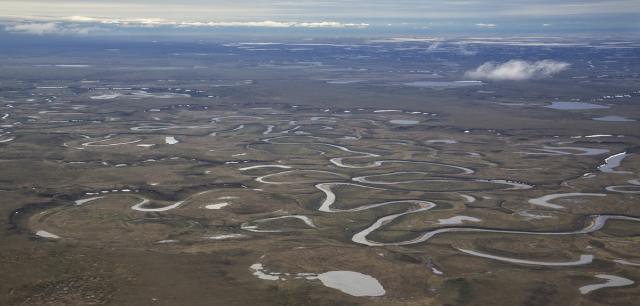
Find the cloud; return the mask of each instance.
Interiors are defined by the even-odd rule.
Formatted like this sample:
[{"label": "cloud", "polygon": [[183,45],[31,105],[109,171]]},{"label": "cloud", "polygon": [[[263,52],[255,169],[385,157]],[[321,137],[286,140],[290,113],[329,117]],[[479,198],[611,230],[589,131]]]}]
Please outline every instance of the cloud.
[{"label": "cloud", "polygon": [[93,28],[64,25],[54,22],[47,22],[45,23],[26,23],[16,24],[5,26],[5,30],[9,32],[25,34],[43,35],[48,34],[79,34],[84,35],[89,33]]},{"label": "cloud", "polygon": [[557,16],[563,20],[570,16],[577,16],[582,19],[592,16],[604,16],[612,14],[627,14],[635,17],[640,11],[640,2],[636,0],[518,0],[514,1],[494,0],[393,0],[305,0],[301,1],[283,0],[249,0],[239,1],[217,0],[82,0],[2,0],[0,15],[44,15],[59,16],[99,14],[121,18],[134,18],[146,16],[158,16],[180,20],[189,19],[202,21],[207,19],[224,20],[296,20],[300,19],[319,20],[328,16],[341,20],[353,18],[359,20],[366,18],[377,19],[391,18],[387,22],[396,23],[400,20],[414,19],[439,20],[465,19],[465,23],[475,22],[478,18],[496,19],[516,16],[523,19],[535,20],[542,16]]},{"label": "cloud", "polygon": [[5,27],[8,32],[15,32],[40,35],[47,34],[57,33],[61,30],[56,23],[29,23],[25,24],[19,24]]},{"label": "cloud", "polygon": [[366,23],[346,23],[331,21],[305,22],[293,22],[266,20],[264,21],[180,21],[158,18],[116,19],[118,18],[100,18],[80,16],[70,16],[63,19],[67,21],[79,23],[94,23],[134,27],[154,27],[163,26],[186,27],[256,27],[279,28],[366,28],[370,25]]},{"label": "cloud", "polygon": [[441,48],[442,43],[438,41],[435,41],[427,47],[427,51],[435,51]]},{"label": "cloud", "polygon": [[478,23],[474,25],[481,28],[493,28],[497,27],[497,25],[492,23]]},{"label": "cloud", "polygon": [[465,73],[465,77],[475,79],[502,80],[522,80],[546,78],[558,73],[568,68],[570,65],[569,63],[550,60],[544,60],[533,62],[518,60],[511,60],[500,64],[493,62],[487,62],[481,65],[474,70],[470,70]]},{"label": "cloud", "polygon": [[[4,30],[7,32],[23,34],[44,35],[85,35],[91,32],[101,31],[103,32],[115,28],[153,28],[162,27],[185,28],[229,28],[233,27],[240,28],[296,28],[319,29],[363,29],[370,26],[366,23],[347,23],[331,21],[315,21],[311,22],[293,21],[274,21],[270,20],[260,21],[180,21],[158,18],[138,18],[128,19],[80,16],[71,16],[60,18],[46,18],[27,20],[14,20],[4,24]],[[0,22],[0,28],[4,23]]]},{"label": "cloud", "polygon": [[237,21],[227,22],[183,22],[175,24],[166,23],[165,25],[176,25],[180,27],[256,27],[279,28],[367,28],[370,24],[362,23],[344,23],[327,21],[317,22],[290,22],[272,21],[266,20],[268,21],[257,21],[241,22]]},{"label": "cloud", "polygon": [[464,45],[460,47],[458,51],[460,55],[467,56],[472,56],[477,55],[478,52],[474,50],[469,50],[464,47]]}]

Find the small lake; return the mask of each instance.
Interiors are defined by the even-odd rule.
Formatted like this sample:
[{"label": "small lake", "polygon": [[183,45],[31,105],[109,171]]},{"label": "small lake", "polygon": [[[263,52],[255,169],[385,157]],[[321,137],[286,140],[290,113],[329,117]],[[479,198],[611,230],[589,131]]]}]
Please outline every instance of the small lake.
[{"label": "small lake", "polygon": [[329,80],[325,82],[329,84],[341,85],[345,85],[359,83],[364,82],[364,80],[354,79],[336,79],[332,80]]},{"label": "small lake", "polygon": [[415,125],[419,123],[420,122],[416,120],[398,119],[394,119],[396,120],[392,120],[388,121],[392,124],[401,125]]},{"label": "small lake", "polygon": [[627,118],[622,116],[612,115],[608,115],[610,116],[596,117],[591,119],[594,120],[599,121],[614,122],[633,122],[637,120]]},{"label": "small lake", "polygon": [[599,166],[598,169],[603,172],[607,173],[630,174],[631,174],[631,172],[625,171],[619,171],[614,169],[618,167],[619,167],[624,159],[631,154],[624,152],[621,153],[615,154],[606,158],[605,163]]},{"label": "small lake", "polygon": [[411,82],[403,83],[403,85],[411,87],[430,88],[453,88],[462,87],[479,86],[485,84],[480,81],[415,81]]},{"label": "small lake", "polygon": [[336,289],[353,296],[381,296],[386,293],[384,289],[377,279],[365,274],[351,271],[330,271],[318,275],[318,278],[324,286]]},{"label": "small lake", "polygon": [[581,102],[552,102],[552,104],[543,107],[548,108],[560,110],[579,110],[600,109],[606,109],[610,107],[596,104]]}]

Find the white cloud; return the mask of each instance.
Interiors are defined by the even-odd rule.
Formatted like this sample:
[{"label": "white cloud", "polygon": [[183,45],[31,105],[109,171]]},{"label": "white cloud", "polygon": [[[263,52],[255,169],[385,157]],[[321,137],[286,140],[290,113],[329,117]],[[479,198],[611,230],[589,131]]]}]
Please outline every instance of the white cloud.
[{"label": "white cloud", "polygon": [[164,26],[187,27],[257,27],[280,28],[367,28],[370,24],[362,23],[345,23],[330,21],[308,22],[293,22],[266,20],[264,21],[179,21],[166,19],[156,18],[119,19],[115,18],[100,18],[80,16],[72,16],[64,18],[66,21],[82,23],[95,23],[136,27],[149,27]]},{"label": "white cloud", "polygon": [[569,63],[550,60],[543,60],[534,62],[530,62],[521,60],[511,60],[504,63],[487,62],[481,65],[474,70],[470,70],[465,73],[465,77],[475,79],[504,80],[522,80],[546,78],[558,73],[568,68],[570,65]]},{"label": "white cloud", "polygon": [[56,33],[60,31],[60,29],[56,23],[30,23],[26,24],[19,24],[5,27],[8,32],[16,32],[32,34],[39,34],[37,35]]},{"label": "white cloud", "polygon": [[469,50],[464,47],[464,45],[460,47],[459,50],[458,49],[460,55],[467,56],[473,56],[477,54],[478,52],[473,50]]},{"label": "white cloud", "polygon": [[172,25],[176,25],[177,22],[164,19],[160,18],[138,18],[128,19],[106,18],[101,18],[81,16],[69,16],[62,19],[69,22],[82,23],[91,23],[110,24],[114,25],[137,26],[147,27],[149,26]]},{"label": "white cloud", "polygon": [[284,0],[249,0],[239,1],[217,0],[72,0],[0,0],[0,15],[8,16],[23,15],[41,15],[58,16],[99,14],[103,16],[112,16],[120,18],[135,18],[145,16],[159,16],[180,20],[189,19],[202,21],[208,18],[218,20],[256,20],[260,19],[291,20],[305,19],[316,20],[331,16],[342,19],[355,18],[359,20],[365,18],[415,19],[444,20],[458,19],[475,20],[482,17],[492,20],[496,18],[517,16],[529,19],[542,16],[558,16],[564,20],[568,16],[582,15],[589,20],[587,16],[614,14],[638,14],[640,10],[640,0],[518,0],[514,1],[494,0],[393,0],[304,0],[300,1]]},{"label": "white cloud", "polygon": [[53,34],[88,34],[92,28],[63,25],[53,22],[48,22],[44,23],[25,23],[9,25],[5,26],[5,30],[9,32],[38,35]]},{"label": "white cloud", "polygon": [[321,22],[309,22],[297,23],[296,25],[297,27],[318,28],[365,28],[369,26],[369,24],[363,23],[348,23],[330,22],[325,21]]},{"label": "white cloud", "polygon": [[45,35],[55,34],[58,35],[83,35],[98,31],[106,31],[109,27],[149,28],[160,27],[162,26],[180,28],[196,28],[209,27],[214,28],[237,27],[250,28],[248,27],[277,28],[307,28],[311,29],[324,28],[338,29],[342,28],[361,29],[369,27],[369,24],[363,23],[346,23],[331,21],[303,22],[273,21],[274,20],[256,21],[180,21],[158,18],[143,18],[127,19],[79,16],[71,16],[62,18],[46,18],[26,20],[17,20],[4,23],[4,30],[8,32],[24,34]]},{"label": "white cloud", "polygon": [[427,51],[435,51],[439,49],[440,48],[442,43],[438,41],[435,41],[427,47]]},{"label": "white cloud", "polygon": [[280,28],[365,28],[369,26],[369,24],[361,23],[345,23],[325,21],[319,22],[290,22],[272,21],[266,20],[268,21],[257,21],[241,22],[237,21],[225,22],[183,22],[175,24],[170,23],[166,23],[163,25],[176,25],[182,27],[257,27]]},{"label": "white cloud", "polygon": [[479,23],[475,24],[477,27],[486,28],[493,28],[497,27],[497,25],[492,23]]}]

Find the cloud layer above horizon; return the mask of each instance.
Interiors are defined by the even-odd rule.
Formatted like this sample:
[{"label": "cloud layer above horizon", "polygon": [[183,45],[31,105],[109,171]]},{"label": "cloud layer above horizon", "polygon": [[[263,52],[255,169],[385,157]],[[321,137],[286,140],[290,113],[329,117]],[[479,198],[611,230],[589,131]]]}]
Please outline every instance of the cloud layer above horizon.
[{"label": "cloud layer above horizon", "polygon": [[57,1],[35,0],[2,0],[0,19],[8,30],[15,32],[47,34],[64,32],[70,26],[86,26],[90,24],[100,24],[115,27],[154,27],[165,26],[189,28],[194,27],[242,27],[360,29],[375,27],[399,27],[419,29],[455,29],[497,32],[518,28],[524,25],[548,31],[565,27],[596,30],[611,28],[640,31],[640,26],[635,19],[640,13],[640,0],[515,0],[511,1],[495,0],[332,0],[308,0],[288,1],[250,0],[239,2],[216,0],[61,0]]},{"label": "cloud layer above horizon", "polygon": [[91,17],[106,16],[117,18],[144,18],[155,17],[180,20],[186,19],[203,21],[203,19],[228,20],[289,19],[294,18],[314,20],[318,19],[349,18],[410,18],[448,19],[469,18],[478,19],[510,16],[525,17],[562,16],[593,14],[640,13],[640,3],[635,0],[514,0],[510,1],[496,0],[393,0],[308,0],[288,1],[248,0],[234,3],[230,1],[216,0],[134,0],[127,1],[117,0],[60,0],[56,1],[36,0],[2,0],[3,11],[0,15],[33,15],[61,17],[78,15]]},{"label": "cloud layer above horizon", "polygon": [[498,81],[507,80],[520,81],[532,79],[540,79],[550,77],[567,69],[570,65],[569,63],[551,60],[544,60],[531,62],[520,60],[511,60],[503,63],[486,62],[475,69],[466,72],[465,77],[473,79]]},{"label": "cloud layer above horizon", "polygon": [[179,21],[156,18],[128,19],[100,18],[76,16],[62,18],[62,21],[21,21],[9,23],[5,25],[5,31],[13,33],[42,35],[49,34],[79,34],[83,35],[92,32],[107,30],[98,26],[102,25],[132,28],[150,28],[166,26],[180,28],[203,28],[208,27],[225,28],[229,27],[242,28],[254,27],[259,28],[300,28],[319,29],[323,28],[338,29],[346,28],[357,29],[367,28],[370,24],[362,23],[346,23],[331,21],[305,22],[289,22],[265,20],[266,21],[210,21],[206,22],[194,21]]}]

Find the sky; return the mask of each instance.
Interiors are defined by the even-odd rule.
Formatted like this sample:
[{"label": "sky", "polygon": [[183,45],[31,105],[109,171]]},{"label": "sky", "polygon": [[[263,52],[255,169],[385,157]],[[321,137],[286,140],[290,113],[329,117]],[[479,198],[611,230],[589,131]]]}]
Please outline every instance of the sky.
[{"label": "sky", "polygon": [[284,0],[278,1],[256,0],[235,1],[205,0],[86,0],[79,1],[55,0],[0,0],[0,22],[6,32],[41,35],[54,34],[82,35],[134,28],[155,29],[203,30],[209,28],[334,29],[348,29],[354,31],[399,31],[466,32],[509,33],[518,31],[531,33],[538,32],[640,32],[640,0],[424,0]]}]

